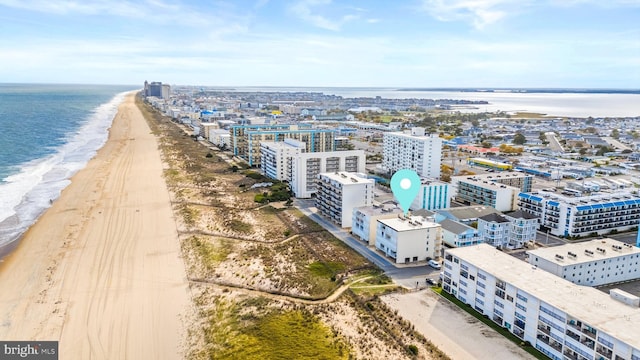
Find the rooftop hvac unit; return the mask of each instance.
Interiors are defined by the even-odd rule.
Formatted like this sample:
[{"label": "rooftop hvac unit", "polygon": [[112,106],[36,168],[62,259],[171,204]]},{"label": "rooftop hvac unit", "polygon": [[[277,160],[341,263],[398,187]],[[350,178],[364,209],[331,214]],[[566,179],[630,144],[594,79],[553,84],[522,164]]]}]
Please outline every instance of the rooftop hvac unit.
[{"label": "rooftop hvac unit", "polygon": [[593,251],[589,250],[586,250],[584,251],[586,255],[591,256],[595,255],[594,254]]},{"label": "rooftop hvac unit", "polygon": [[564,260],[564,256],[557,254],[555,256],[556,259],[560,260]]}]

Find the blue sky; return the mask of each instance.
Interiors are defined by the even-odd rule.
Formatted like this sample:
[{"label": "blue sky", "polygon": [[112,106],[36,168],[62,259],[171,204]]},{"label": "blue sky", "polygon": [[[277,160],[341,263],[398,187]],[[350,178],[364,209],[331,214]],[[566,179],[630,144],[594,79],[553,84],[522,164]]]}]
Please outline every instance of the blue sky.
[{"label": "blue sky", "polygon": [[0,82],[26,82],[140,84],[145,80],[179,84],[230,86],[355,86],[410,87],[525,87],[640,88],[640,0],[419,0],[397,1],[356,0],[226,1],[149,0],[0,0]]}]

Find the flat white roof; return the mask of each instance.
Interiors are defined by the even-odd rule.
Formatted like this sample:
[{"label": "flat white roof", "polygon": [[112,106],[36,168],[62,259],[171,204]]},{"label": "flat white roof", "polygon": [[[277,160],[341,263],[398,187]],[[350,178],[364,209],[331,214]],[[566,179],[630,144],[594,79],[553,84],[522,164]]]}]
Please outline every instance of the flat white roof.
[{"label": "flat white roof", "polygon": [[[566,266],[590,262],[593,261],[604,260],[632,254],[640,254],[640,248],[638,248],[611,238],[607,238],[584,242],[567,244],[560,246],[542,248],[531,250],[526,252],[531,256],[536,256],[561,266]],[[562,259],[556,257],[556,255],[562,256]],[[576,256],[569,256],[569,252]],[[619,249],[614,249],[613,246],[619,247]],[[590,251],[589,255],[584,251]],[[598,249],[604,250],[604,253]]]},{"label": "flat white roof", "polygon": [[393,229],[398,232],[432,228],[441,226],[434,222],[419,216],[409,216],[406,220],[403,215],[402,220],[399,216],[395,216],[397,217],[386,219],[380,219],[377,221]]},{"label": "flat white roof", "polygon": [[640,350],[640,339],[633,330],[640,324],[640,308],[629,306],[615,300],[611,299],[609,295],[591,287],[576,285],[572,283],[502,252],[487,244],[481,244],[473,246],[449,249],[446,252],[465,261],[490,274],[555,307],[597,329],[600,330]]},{"label": "flat white roof", "polygon": [[355,173],[340,171],[342,172],[321,173],[320,176],[323,176],[340,183],[344,185],[353,184],[362,184],[366,183],[370,184],[374,184],[375,180],[362,177]]},{"label": "flat white roof", "polygon": [[392,214],[397,214],[402,212],[402,209],[396,206],[388,205],[383,205],[379,206],[367,206],[357,207],[353,209],[369,216],[381,215]]}]

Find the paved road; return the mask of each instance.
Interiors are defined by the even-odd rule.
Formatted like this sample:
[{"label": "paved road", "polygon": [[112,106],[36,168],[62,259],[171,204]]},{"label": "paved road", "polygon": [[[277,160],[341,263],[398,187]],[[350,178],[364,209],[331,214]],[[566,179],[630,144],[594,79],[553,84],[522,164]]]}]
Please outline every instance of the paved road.
[{"label": "paved road", "polygon": [[341,240],[384,271],[386,275],[393,279],[398,284],[408,288],[425,287],[427,277],[437,280],[440,271],[432,268],[426,265],[408,266],[402,266],[398,267],[393,264],[392,259],[388,258],[381,254],[364,242],[353,237],[350,232],[340,228],[336,225],[323,217],[318,213],[313,200],[305,199],[296,199],[293,204],[303,213],[331,233],[337,238]]},{"label": "paved road", "polygon": [[552,150],[557,151],[563,152],[564,150],[562,146],[557,139],[554,133],[545,133],[545,135],[547,139]]}]

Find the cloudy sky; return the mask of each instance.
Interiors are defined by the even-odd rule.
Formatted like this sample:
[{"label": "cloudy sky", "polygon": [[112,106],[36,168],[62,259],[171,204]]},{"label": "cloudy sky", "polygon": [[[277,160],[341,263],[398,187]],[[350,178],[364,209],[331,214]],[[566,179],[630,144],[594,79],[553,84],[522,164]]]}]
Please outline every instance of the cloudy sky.
[{"label": "cloudy sky", "polygon": [[401,1],[363,0],[219,1],[161,0],[0,0],[0,82],[141,84],[145,79],[175,84],[226,86],[522,87],[640,88],[640,0],[411,0]]}]

